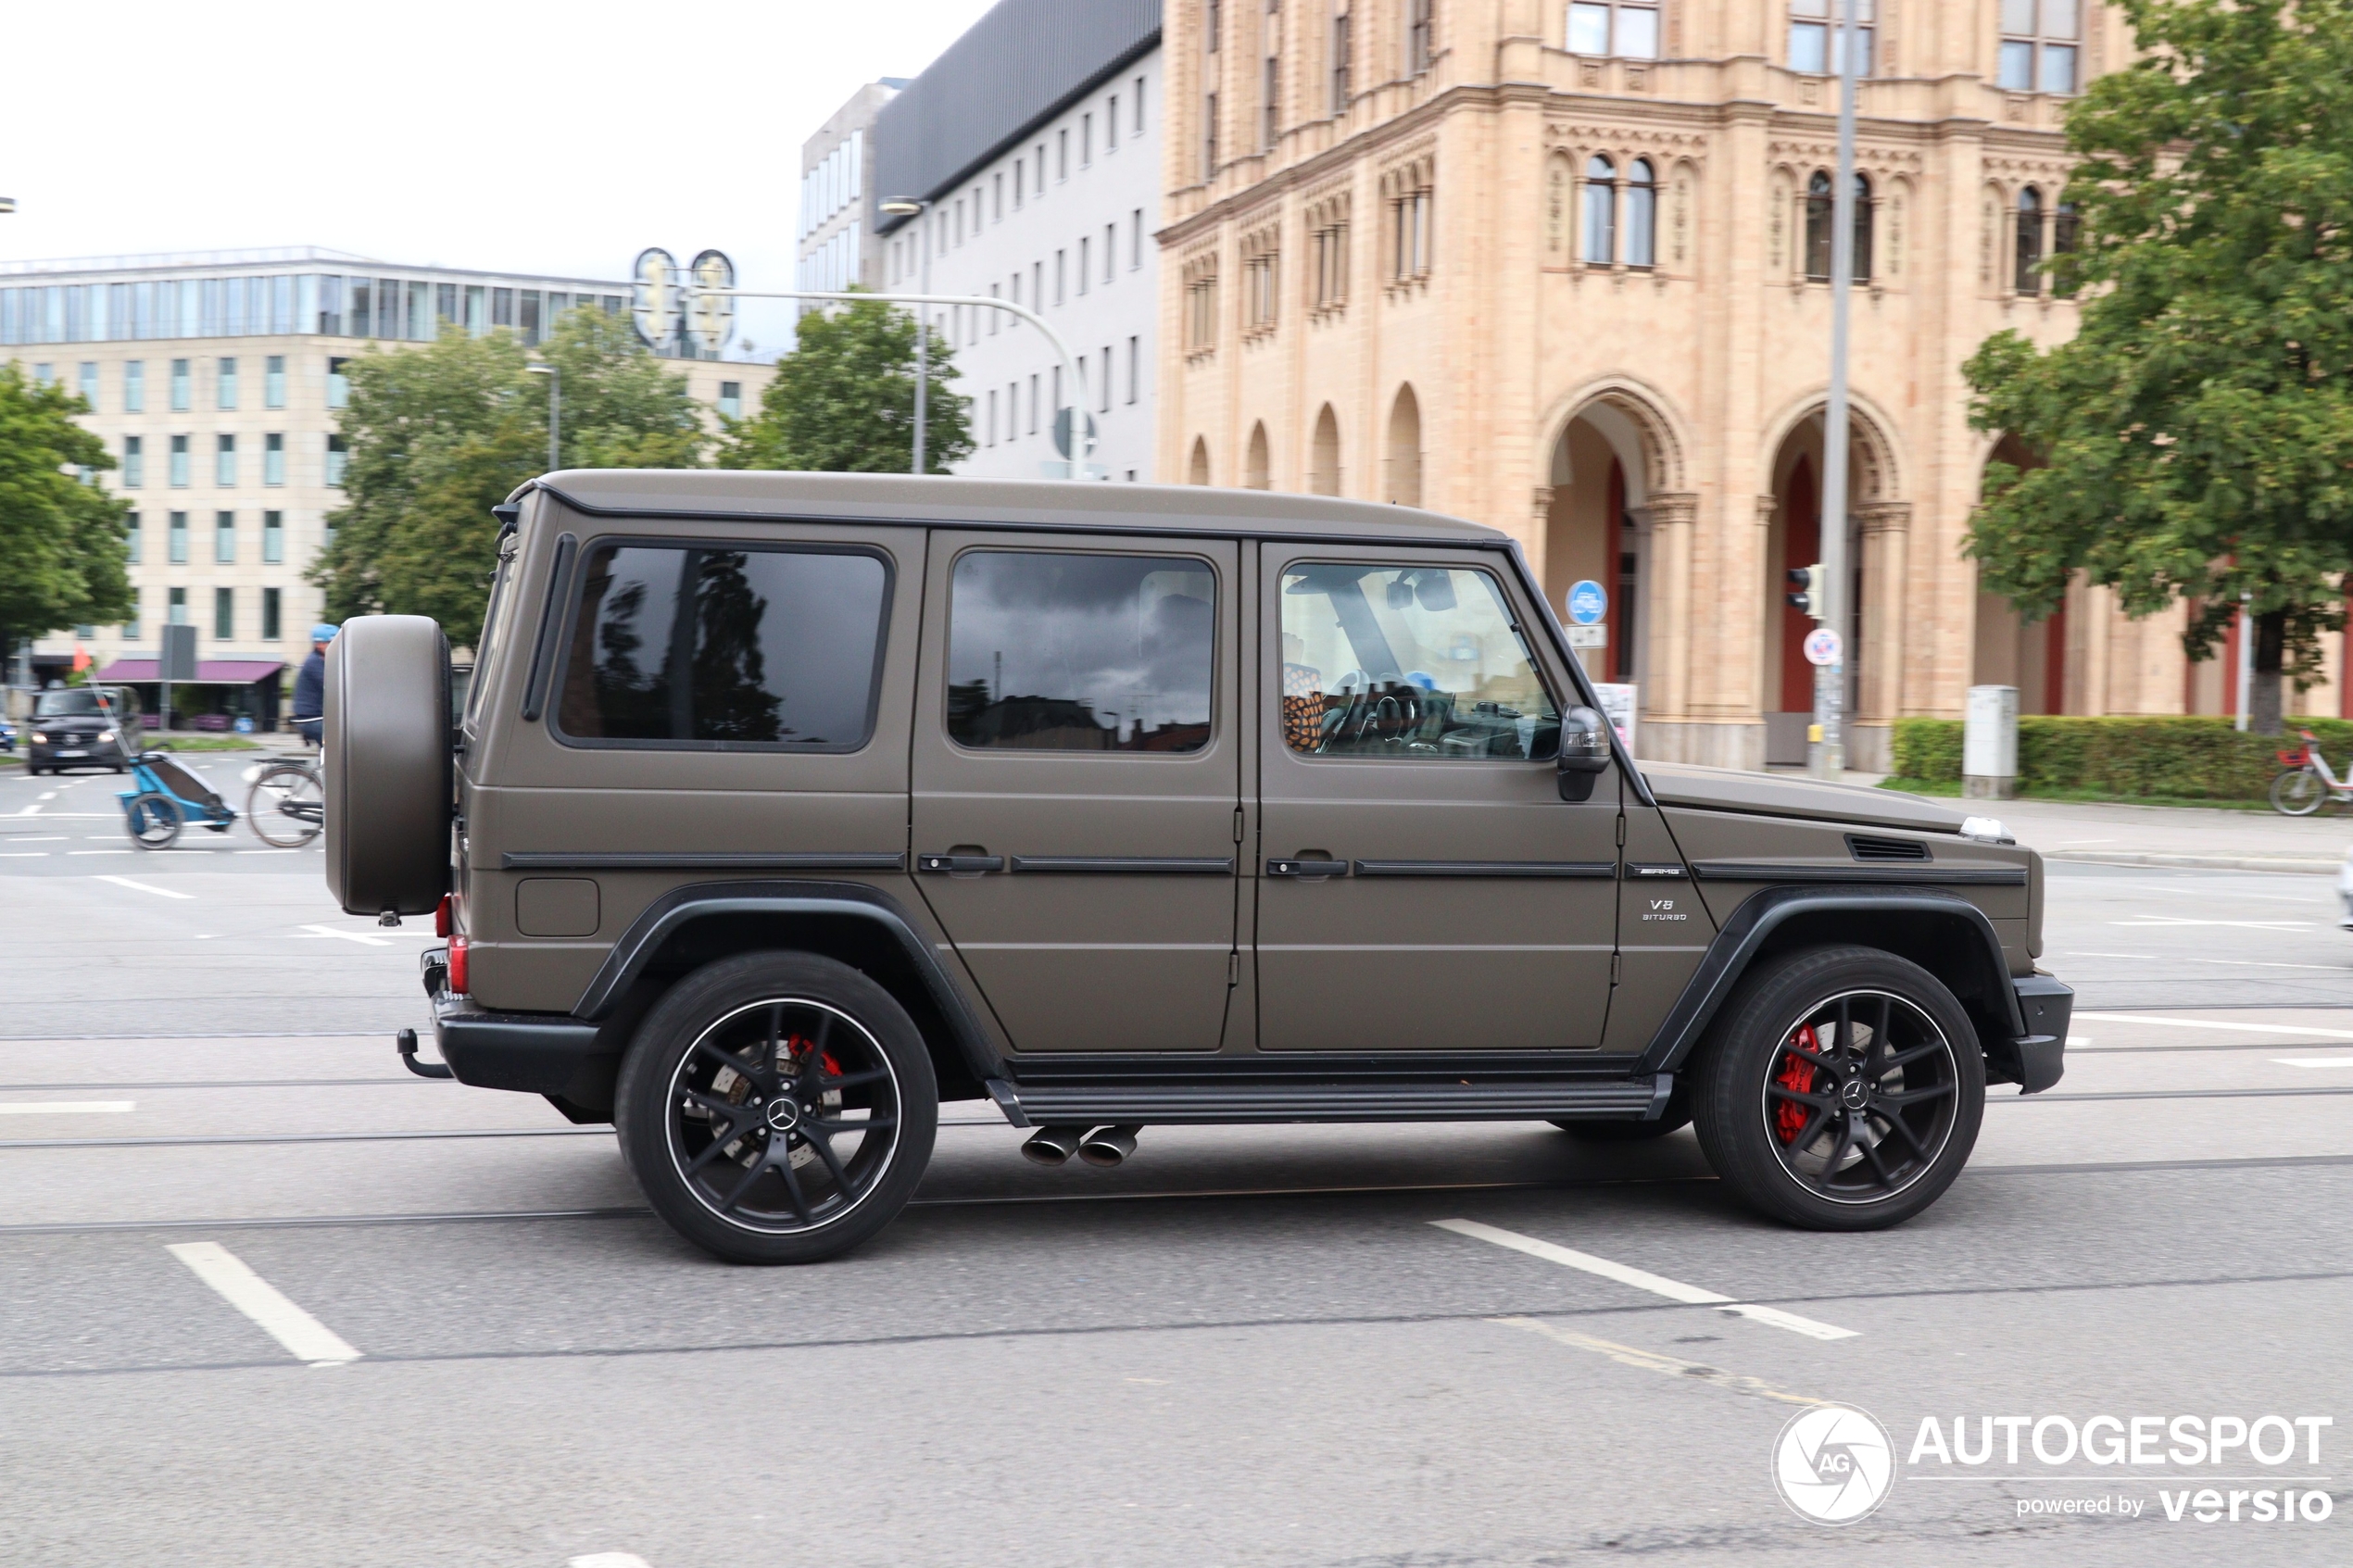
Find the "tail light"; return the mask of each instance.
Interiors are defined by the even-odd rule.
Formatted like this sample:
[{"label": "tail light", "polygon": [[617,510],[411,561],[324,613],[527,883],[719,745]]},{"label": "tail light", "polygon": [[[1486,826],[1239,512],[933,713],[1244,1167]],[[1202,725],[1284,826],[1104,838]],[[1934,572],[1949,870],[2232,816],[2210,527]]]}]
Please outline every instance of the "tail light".
[{"label": "tail light", "polygon": [[454,907],[456,894],[444,894],[436,907],[434,933],[437,937],[447,938],[453,935],[455,911]]},{"label": "tail light", "polygon": [[463,935],[453,935],[449,937],[447,952],[447,985],[451,993],[458,995],[470,995],[470,945],[468,937]]}]

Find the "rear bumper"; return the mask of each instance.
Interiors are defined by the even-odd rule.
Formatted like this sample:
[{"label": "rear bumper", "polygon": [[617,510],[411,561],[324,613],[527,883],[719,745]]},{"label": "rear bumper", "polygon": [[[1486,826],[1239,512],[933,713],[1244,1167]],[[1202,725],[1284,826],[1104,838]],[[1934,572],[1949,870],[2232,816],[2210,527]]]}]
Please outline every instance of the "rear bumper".
[{"label": "rear bumper", "polygon": [[619,1042],[604,1040],[601,1025],[565,1014],[501,1012],[480,1009],[471,997],[447,991],[443,949],[434,948],[421,956],[434,1014],[434,1028],[439,1053],[457,1081],[474,1086],[552,1096],[584,1106],[609,1104],[621,1053]]},{"label": "rear bumper", "polygon": [[2064,1069],[2063,1058],[2074,997],[2072,988],[2048,975],[2035,974],[2014,979],[2013,985],[2027,1032],[2016,1041],[2020,1093],[2032,1094],[2049,1088],[2060,1081]]}]

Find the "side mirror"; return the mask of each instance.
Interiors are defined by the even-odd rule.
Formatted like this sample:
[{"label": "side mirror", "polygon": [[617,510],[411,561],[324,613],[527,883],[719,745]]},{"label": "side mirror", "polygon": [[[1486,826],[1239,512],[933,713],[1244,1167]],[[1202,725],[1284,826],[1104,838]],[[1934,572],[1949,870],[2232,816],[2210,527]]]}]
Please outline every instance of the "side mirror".
[{"label": "side mirror", "polygon": [[1591,798],[1598,777],[1611,762],[1608,720],[1597,710],[1582,706],[1572,709],[1563,716],[1556,777],[1561,800],[1580,804]]}]

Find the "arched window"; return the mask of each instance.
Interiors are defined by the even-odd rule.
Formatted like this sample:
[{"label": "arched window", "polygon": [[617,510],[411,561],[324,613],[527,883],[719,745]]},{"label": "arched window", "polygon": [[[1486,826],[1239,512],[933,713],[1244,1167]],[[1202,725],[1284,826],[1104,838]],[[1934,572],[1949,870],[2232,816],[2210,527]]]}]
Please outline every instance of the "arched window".
[{"label": "arched window", "polygon": [[1330,405],[1326,403],[1321,409],[1315,428],[1311,459],[1310,488],[1312,493],[1324,495],[1341,495],[1342,482],[1340,439],[1335,414]]},{"label": "arched window", "polygon": [[1588,161],[1583,200],[1581,260],[1592,265],[1608,265],[1615,259],[1615,166],[1607,157],[1596,156]]},{"label": "arched window", "polygon": [[[2060,201],[2055,207],[2053,218],[2052,254],[2055,259],[2074,255],[2080,249],[2080,221],[2076,207],[2072,202]],[[2062,264],[2053,276],[2053,293],[2062,297],[2073,296],[2080,283],[2072,269]]]},{"label": "arched window", "polygon": [[1652,166],[1647,160],[1636,159],[1629,164],[1627,182],[1624,246],[1625,259],[1630,267],[1651,267],[1655,261],[1657,192]]},{"label": "arched window", "polygon": [[1422,501],[1422,472],[1421,425],[1417,399],[1411,384],[1402,387],[1392,407],[1390,421],[1384,501],[1418,508]]},{"label": "arched window", "polygon": [[1262,421],[1254,423],[1248,447],[1245,484],[1248,488],[1264,491],[1271,488],[1271,464],[1269,445],[1265,425]]},{"label": "arched window", "polygon": [[2026,185],[2018,195],[2015,244],[2015,289],[2021,295],[2039,294],[2042,281],[2039,269],[2044,256],[2043,205],[2039,190]]},{"label": "arched window", "polygon": [[1805,201],[1805,244],[1803,257],[1805,276],[1810,280],[1826,281],[1831,277],[1834,203],[1832,179],[1827,171],[1817,170],[1808,181]]},{"label": "arched window", "polygon": [[1208,485],[1210,482],[1210,459],[1205,439],[1197,436],[1190,456],[1187,483],[1197,485]]},{"label": "arched window", "polygon": [[1869,178],[1858,171],[1854,177],[1854,192],[1852,278],[1857,282],[1868,282],[1872,275],[1873,259],[1872,251],[1874,205],[1872,188]]}]

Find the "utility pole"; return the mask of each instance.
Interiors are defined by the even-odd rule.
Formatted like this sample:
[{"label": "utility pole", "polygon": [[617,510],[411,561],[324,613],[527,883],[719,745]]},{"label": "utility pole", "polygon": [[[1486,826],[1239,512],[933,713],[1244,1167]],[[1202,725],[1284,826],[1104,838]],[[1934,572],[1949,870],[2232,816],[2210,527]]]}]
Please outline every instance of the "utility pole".
[{"label": "utility pole", "polygon": [[[916,369],[913,412],[912,474],[921,475],[926,472],[929,306],[917,312]],[[931,256],[932,203],[928,199],[891,198],[879,203],[879,211],[893,216],[913,216],[917,220],[914,227],[919,251],[919,295],[930,295],[929,266]]]},{"label": "utility pole", "polygon": [[1852,592],[1848,508],[1849,398],[1848,394],[1849,324],[1854,259],[1856,29],[1852,24],[1856,0],[1831,0],[1833,43],[1839,83],[1836,172],[1832,204],[1831,380],[1825,414],[1820,558],[1823,568],[1823,623],[1837,635],[1836,657],[1815,667],[1815,718],[1808,757],[1813,774],[1836,780],[1846,767],[1843,730]]}]

